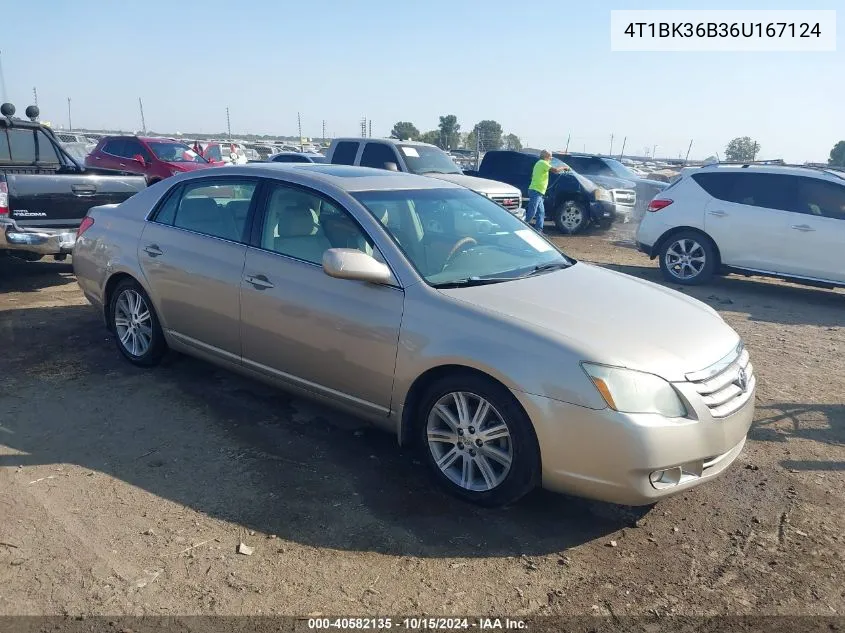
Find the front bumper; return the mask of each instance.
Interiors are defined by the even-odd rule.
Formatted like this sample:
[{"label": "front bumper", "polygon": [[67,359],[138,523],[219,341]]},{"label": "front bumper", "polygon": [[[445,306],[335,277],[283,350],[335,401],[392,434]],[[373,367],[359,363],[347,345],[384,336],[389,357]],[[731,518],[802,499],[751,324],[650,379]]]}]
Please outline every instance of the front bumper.
[{"label": "front bumper", "polygon": [[12,219],[1,219],[0,224],[0,251],[5,250],[27,252],[42,255],[51,255],[68,254],[72,252],[76,237],[76,229],[57,229],[21,227]]},{"label": "front bumper", "polygon": [[[715,419],[696,410],[697,420],[670,420],[658,415],[618,413],[609,409],[595,410],[521,392],[514,392],[533,422],[541,450],[543,487],[553,491],[627,505],[647,505],[691,488],[716,477],[729,467],[742,450],[754,415],[754,395],[752,391],[746,405],[729,417]],[[669,473],[661,479],[659,473]]]},{"label": "front bumper", "polygon": [[610,223],[619,219],[616,208],[616,206],[613,202],[603,201],[590,201],[590,212],[592,220],[597,223],[602,224]]}]

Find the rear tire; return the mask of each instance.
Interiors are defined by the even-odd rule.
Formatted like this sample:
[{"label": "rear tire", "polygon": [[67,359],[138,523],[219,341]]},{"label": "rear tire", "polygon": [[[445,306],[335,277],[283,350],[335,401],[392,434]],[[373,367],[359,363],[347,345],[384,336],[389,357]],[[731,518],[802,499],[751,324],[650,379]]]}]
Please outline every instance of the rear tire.
[{"label": "rear tire", "polygon": [[158,365],[168,348],[157,315],[147,294],[141,286],[133,279],[126,279],[119,282],[112,295],[109,306],[109,325],[114,335],[117,348],[125,358],[137,366],[149,367]]},{"label": "rear tire", "polygon": [[576,234],[584,230],[588,225],[590,221],[588,212],[583,204],[573,200],[566,200],[555,209],[554,220],[557,230],[564,234]]},{"label": "rear tire", "polygon": [[451,494],[469,502],[488,507],[505,505],[515,502],[536,487],[540,480],[540,451],[532,423],[512,394],[502,386],[473,373],[457,373],[440,378],[430,385],[419,401],[420,405],[416,420],[416,428],[424,459],[438,484]]},{"label": "rear tire", "polygon": [[694,231],[682,231],[672,235],[662,244],[659,254],[659,264],[664,277],[668,281],[685,285],[699,285],[709,282],[713,277],[718,267],[716,249],[711,239],[702,233]]}]

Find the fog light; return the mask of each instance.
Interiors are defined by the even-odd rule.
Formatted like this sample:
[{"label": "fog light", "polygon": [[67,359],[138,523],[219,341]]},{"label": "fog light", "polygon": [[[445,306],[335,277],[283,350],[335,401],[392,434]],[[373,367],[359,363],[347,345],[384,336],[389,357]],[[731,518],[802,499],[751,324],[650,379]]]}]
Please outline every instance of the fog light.
[{"label": "fog light", "polygon": [[649,477],[652,486],[657,489],[663,489],[676,486],[680,483],[683,474],[681,467],[671,468],[652,472]]}]

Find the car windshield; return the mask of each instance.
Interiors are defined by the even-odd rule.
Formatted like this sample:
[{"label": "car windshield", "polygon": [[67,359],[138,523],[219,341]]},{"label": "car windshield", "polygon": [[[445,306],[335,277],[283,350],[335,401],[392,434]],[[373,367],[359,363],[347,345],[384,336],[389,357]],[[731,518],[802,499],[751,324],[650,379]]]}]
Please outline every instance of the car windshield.
[{"label": "car windshield", "polygon": [[625,165],[614,159],[606,159],[605,162],[615,176],[620,177],[620,178],[638,180],[639,176]]},{"label": "car windshield", "polygon": [[476,283],[495,283],[568,266],[574,263],[540,235],[499,205],[469,189],[435,189],[362,192],[354,195],[384,226],[423,278],[432,286],[469,285]]},{"label": "car windshield", "polygon": [[462,172],[447,154],[442,150],[436,147],[421,145],[399,145],[398,147],[404,158],[410,171],[417,174],[431,174],[435,173],[452,174],[461,174]]},{"label": "car windshield", "polygon": [[183,143],[153,141],[147,143],[148,146],[158,159],[167,162],[180,162],[203,163],[208,162],[192,149]]}]

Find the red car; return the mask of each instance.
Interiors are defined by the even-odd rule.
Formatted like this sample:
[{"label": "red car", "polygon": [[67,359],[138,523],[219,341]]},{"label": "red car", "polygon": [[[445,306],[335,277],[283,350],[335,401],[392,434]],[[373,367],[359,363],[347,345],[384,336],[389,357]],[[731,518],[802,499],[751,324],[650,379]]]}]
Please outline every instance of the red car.
[{"label": "red car", "polygon": [[186,144],[172,139],[131,136],[106,136],[101,139],[95,148],[85,159],[86,166],[126,171],[145,176],[149,185],[179,173],[212,167],[224,164],[206,160]]}]

